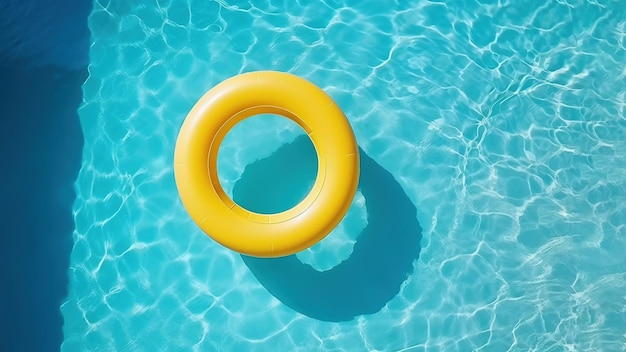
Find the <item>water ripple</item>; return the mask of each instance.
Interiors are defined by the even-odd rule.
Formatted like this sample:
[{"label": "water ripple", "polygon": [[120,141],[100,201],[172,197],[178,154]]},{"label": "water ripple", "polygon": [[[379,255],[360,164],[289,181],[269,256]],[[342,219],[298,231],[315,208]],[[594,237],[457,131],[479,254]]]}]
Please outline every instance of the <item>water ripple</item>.
[{"label": "water ripple", "polygon": [[[401,351],[536,350],[547,351],[624,349],[626,266],[622,254],[626,247],[626,93],[626,10],[617,1],[556,0],[534,7],[515,1],[477,1],[473,2],[342,0],[278,2],[272,1],[155,1],[141,3],[116,0],[96,2],[89,22],[92,33],[90,76],[84,86],[85,101],[80,111],[85,138],[84,163],[77,182],[76,221],[68,298],[61,308],[65,319],[63,350],[236,350],[345,351],[358,350]],[[171,164],[176,134],[188,110],[204,91],[236,73],[261,69],[289,71],[315,82],[335,98],[352,123],[361,148],[395,178],[417,210],[417,218],[424,228],[419,261],[397,295],[377,312],[338,323],[314,320],[285,306],[258,282],[239,256],[213,243],[194,226],[177,199]],[[223,146],[237,155],[251,145],[262,145],[264,136],[250,126],[247,140],[233,138]],[[248,162],[239,157],[223,162],[227,184],[236,182]],[[360,232],[363,217],[355,216],[346,226]],[[338,242],[344,228],[331,234],[321,246]],[[295,136],[286,132],[276,136],[278,145],[290,142]]]}]

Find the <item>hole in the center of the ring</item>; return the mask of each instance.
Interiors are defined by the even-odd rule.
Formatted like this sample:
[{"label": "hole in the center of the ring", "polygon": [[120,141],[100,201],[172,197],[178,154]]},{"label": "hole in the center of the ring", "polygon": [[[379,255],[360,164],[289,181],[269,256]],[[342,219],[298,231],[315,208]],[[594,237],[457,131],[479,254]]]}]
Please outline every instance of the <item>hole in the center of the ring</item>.
[{"label": "hole in the center of the ring", "polygon": [[[263,214],[274,214],[290,209],[302,201],[311,190],[317,176],[318,162],[317,155],[310,139],[305,138],[310,145],[306,148],[289,148],[288,144],[297,137],[306,133],[298,124],[282,116],[271,114],[261,114],[247,118],[235,125],[226,135],[218,152],[217,169],[220,183],[227,194],[242,207],[250,211]],[[239,194],[233,194],[233,187],[245,172],[247,180],[253,182],[239,182],[235,191]],[[280,158],[270,158],[279,148],[282,150]],[[264,163],[256,162],[265,158]]]}]

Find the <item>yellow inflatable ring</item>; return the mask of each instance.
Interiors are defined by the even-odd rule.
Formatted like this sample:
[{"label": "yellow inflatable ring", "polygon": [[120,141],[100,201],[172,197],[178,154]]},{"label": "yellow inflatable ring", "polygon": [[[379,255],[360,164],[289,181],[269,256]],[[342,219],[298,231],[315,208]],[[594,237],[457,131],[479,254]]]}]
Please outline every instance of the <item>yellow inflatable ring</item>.
[{"label": "yellow inflatable ring", "polygon": [[[259,257],[276,257],[289,255],[310,247],[328,235],[341,221],[351,204],[357,188],[359,175],[359,159],[358,148],[354,134],[346,117],[330,96],[312,83],[291,74],[268,71],[258,71],[239,75],[224,81],[210,90],[195,104],[182,125],[175,147],[174,168],[176,183],[182,203],[196,224],[208,235],[223,246],[247,255]],[[249,211],[236,204],[225,192],[220,184],[217,171],[217,158],[220,145],[228,131],[236,124],[244,119],[259,114],[276,114],[291,119],[304,129],[315,146],[318,158],[318,170],[315,182],[310,192],[299,204],[284,212],[273,214],[262,214]]]}]

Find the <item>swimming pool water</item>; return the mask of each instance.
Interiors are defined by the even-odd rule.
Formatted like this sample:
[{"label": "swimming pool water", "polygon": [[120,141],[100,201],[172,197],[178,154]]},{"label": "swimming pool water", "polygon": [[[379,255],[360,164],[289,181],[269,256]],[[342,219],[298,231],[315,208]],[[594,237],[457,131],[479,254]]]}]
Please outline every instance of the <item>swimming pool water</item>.
[{"label": "swimming pool water", "polygon": [[[69,273],[70,291],[61,309],[64,317],[63,351],[523,351],[626,351],[626,96],[626,8],[618,1],[390,1],[386,0],[266,1],[109,1],[96,1],[89,22],[92,33],[90,76],[83,86],[85,100],[79,112],[85,136],[83,163],[76,185],[74,245]],[[364,162],[360,192],[343,224],[319,245],[296,256],[272,262],[244,258],[216,244],[197,229],[178,200],[172,167],[175,138],[186,113],[204,92],[222,80],[242,72],[267,69],[291,72],[313,81],[331,95],[343,109],[355,131]],[[257,175],[252,170],[278,164],[283,176],[304,177],[299,170],[280,163],[292,152],[311,162],[311,150],[296,128],[277,120],[244,125],[223,147],[234,155],[220,163],[221,180],[235,193]]]}]

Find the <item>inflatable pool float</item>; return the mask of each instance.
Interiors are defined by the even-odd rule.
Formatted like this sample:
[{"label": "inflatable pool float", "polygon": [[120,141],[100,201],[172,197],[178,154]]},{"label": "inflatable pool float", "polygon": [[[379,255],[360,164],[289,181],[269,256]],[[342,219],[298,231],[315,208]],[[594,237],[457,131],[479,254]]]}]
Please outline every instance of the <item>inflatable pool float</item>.
[{"label": "inflatable pool float", "polygon": [[[192,219],[206,234],[220,244],[237,252],[256,257],[280,257],[296,253],[313,245],[329,234],[339,223],[349,209],[357,188],[359,177],[359,152],[355,137],[347,118],[329,95],[309,81],[287,73],[268,71],[260,71],[242,74],[223,81],[201,97],[187,116],[179,132],[174,153],[174,170],[176,183],[182,203]],[[318,160],[318,169],[315,182],[309,194],[299,203],[289,210],[273,214],[261,214],[250,211],[236,204],[225,192],[220,184],[217,169],[217,157],[221,142],[232,127],[244,119],[259,114],[273,114],[285,117],[295,122],[307,133],[315,148]]]}]

